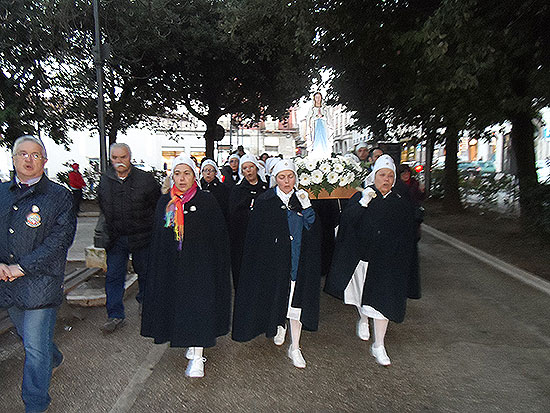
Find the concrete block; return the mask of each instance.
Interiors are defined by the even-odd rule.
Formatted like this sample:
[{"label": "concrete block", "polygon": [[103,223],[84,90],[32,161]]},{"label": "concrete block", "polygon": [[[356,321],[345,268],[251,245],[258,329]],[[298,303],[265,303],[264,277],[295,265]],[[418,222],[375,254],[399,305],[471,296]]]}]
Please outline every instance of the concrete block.
[{"label": "concrete block", "polygon": [[102,268],[105,272],[107,269],[106,256],[106,252],[104,248],[97,248],[93,246],[85,248],[85,255],[86,267],[91,268],[95,267]]}]

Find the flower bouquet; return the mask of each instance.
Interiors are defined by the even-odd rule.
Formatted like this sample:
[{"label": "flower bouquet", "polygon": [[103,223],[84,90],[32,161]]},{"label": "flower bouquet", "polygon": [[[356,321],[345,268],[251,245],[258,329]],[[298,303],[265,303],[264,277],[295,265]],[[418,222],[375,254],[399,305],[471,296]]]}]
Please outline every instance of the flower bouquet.
[{"label": "flower bouquet", "polygon": [[350,158],[342,156],[325,159],[299,158],[294,159],[298,175],[300,187],[305,189],[316,198],[348,198],[355,193],[360,186],[366,176],[366,172],[357,162]]}]

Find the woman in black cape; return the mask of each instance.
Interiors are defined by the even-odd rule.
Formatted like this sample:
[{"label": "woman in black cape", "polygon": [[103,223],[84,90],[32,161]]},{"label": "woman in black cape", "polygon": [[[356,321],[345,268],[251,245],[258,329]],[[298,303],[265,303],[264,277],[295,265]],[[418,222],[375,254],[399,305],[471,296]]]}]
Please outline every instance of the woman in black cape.
[{"label": "woman in black cape", "polygon": [[232,334],[235,341],[248,341],[261,334],[274,338],[275,344],[280,345],[284,343],[286,332],[286,320],[290,319],[291,344],[288,350],[288,356],[296,367],[303,369],[306,365],[299,345],[302,327],[310,332],[318,329],[320,281],[321,276],[320,261],[320,238],[316,216],[306,192],[297,188],[296,170],[291,160],[282,160],[274,167],[272,178],[277,184],[258,198],[251,215],[242,264],[240,282],[236,292]]},{"label": "woman in black cape", "polygon": [[210,159],[204,159],[200,169],[201,177],[200,181],[202,190],[205,191],[211,192],[217,200],[226,220],[228,219],[229,195],[230,190],[222,182],[222,175],[216,163]]},{"label": "woman in black cape", "polygon": [[204,370],[203,348],[215,346],[217,337],[229,333],[231,304],[231,288],[229,270],[229,254],[225,219],[214,196],[197,188],[198,172],[194,163],[188,156],[182,154],[175,159],[172,171],[174,184],[169,193],[162,196],[157,204],[149,265],[149,273],[145,290],[141,334],[147,337],[152,337],[157,344],[169,342],[172,347],[188,347],[186,357],[190,360],[186,372],[188,377],[203,377]]},{"label": "woman in black cape", "polygon": [[252,209],[257,198],[268,189],[267,183],[263,180],[264,176],[263,171],[255,157],[248,154],[244,154],[240,161],[241,181],[233,187],[230,195],[229,206],[229,230],[231,250],[231,262],[233,283],[233,287],[237,290],[238,284],[245,238],[247,230],[250,212]]},{"label": "woman in black cape", "polygon": [[370,337],[368,318],[374,318],[374,342],[371,346],[371,353],[379,364],[386,366],[391,363],[384,346],[384,339],[389,320],[399,323],[404,320],[407,297],[419,299],[419,291],[416,291],[418,273],[413,270],[414,233],[413,212],[409,203],[392,189],[395,179],[395,165],[390,155],[382,155],[376,162],[373,169],[374,185],[368,187],[352,197],[341,217],[331,272],[327,278],[325,290],[331,294],[358,308],[360,318],[357,324],[357,335],[366,342]]},{"label": "woman in black cape", "polygon": [[240,157],[237,153],[230,155],[228,160],[228,164],[222,167],[221,171],[223,178],[222,180],[225,186],[231,191],[233,187],[237,184],[240,179],[239,173],[239,169]]}]

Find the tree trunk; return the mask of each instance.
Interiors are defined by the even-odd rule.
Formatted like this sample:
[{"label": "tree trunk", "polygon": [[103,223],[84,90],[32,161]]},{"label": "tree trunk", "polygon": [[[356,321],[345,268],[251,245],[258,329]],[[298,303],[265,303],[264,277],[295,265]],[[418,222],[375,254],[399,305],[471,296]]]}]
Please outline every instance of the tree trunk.
[{"label": "tree trunk", "polygon": [[113,125],[112,125],[108,132],[108,145],[107,150],[109,153],[109,148],[112,144],[116,142],[117,135],[118,131],[118,128]]},{"label": "tree trunk", "polygon": [[462,210],[462,206],[460,198],[458,173],[457,164],[458,140],[457,129],[447,128],[445,140],[445,147],[446,153],[445,160],[444,189],[444,205],[447,212],[454,213],[458,212]]},{"label": "tree trunk", "polygon": [[433,162],[433,154],[435,142],[435,132],[428,132],[426,140],[426,158],[424,168],[425,186],[425,190],[426,198],[430,197],[431,183],[431,174]]},{"label": "tree trunk", "polygon": [[535,195],[537,193],[538,181],[535,163],[534,132],[534,127],[531,117],[528,113],[519,113],[512,117],[512,127],[511,134],[512,148],[514,152],[517,164],[517,176],[519,181],[521,218],[524,223],[528,225],[532,224],[536,219],[540,205],[539,201]]},{"label": "tree trunk", "polygon": [[205,150],[206,154],[206,157],[213,159],[214,159],[214,144],[216,140],[216,136],[217,120],[216,121],[207,123],[207,128],[204,137],[206,142],[206,146]]}]

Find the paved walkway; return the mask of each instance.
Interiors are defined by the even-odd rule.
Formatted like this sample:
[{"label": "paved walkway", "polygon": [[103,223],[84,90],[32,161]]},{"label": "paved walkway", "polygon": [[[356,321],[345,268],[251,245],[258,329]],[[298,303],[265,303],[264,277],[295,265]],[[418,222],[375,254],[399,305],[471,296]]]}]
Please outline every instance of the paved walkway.
[{"label": "paved walkway", "polygon": [[85,261],[85,249],[88,247],[93,245],[94,230],[97,223],[98,217],[94,215],[95,216],[83,216],[78,218],[77,225],[77,229],[74,242],[68,252],[68,261]]},{"label": "paved walkway", "polygon": [[[278,347],[262,336],[246,344],[235,343],[228,337],[221,338],[215,348],[206,349],[206,376],[202,379],[188,379],[184,374],[187,362],[184,350],[152,345],[151,340],[140,337],[137,304],[132,297],[127,298],[128,325],[114,334],[105,337],[98,331],[105,318],[104,308],[83,309],[75,317],[70,308],[62,308],[56,332],[57,340],[67,360],[52,380],[51,393],[53,400],[49,413],[70,412],[405,412],[547,412],[550,405],[550,350],[549,295],[501,272],[425,232],[420,245],[423,299],[409,301],[405,323],[390,325],[385,345],[394,364],[388,368],[379,367],[368,353],[368,344],[355,337],[356,310],[322,293],[320,332],[303,334],[302,349],[308,365],[304,371],[294,368],[286,355],[286,346]],[[0,412],[24,411],[19,396],[23,353],[20,343],[12,333],[0,337]]]}]

